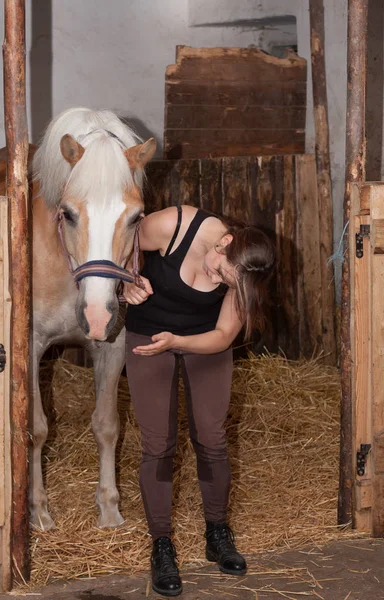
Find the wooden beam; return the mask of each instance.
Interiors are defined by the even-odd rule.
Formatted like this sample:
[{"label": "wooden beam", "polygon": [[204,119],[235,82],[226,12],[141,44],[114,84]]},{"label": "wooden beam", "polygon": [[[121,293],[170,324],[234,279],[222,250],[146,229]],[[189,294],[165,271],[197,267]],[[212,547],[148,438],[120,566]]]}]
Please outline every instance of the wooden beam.
[{"label": "wooden beam", "polygon": [[312,80],[314,111],[314,117],[316,141],[315,145],[319,210],[320,260],[321,270],[320,274],[322,291],[322,338],[324,346],[327,350],[324,360],[330,364],[335,364],[336,360],[335,313],[335,293],[333,264],[328,264],[328,259],[333,253],[333,229],[331,225],[333,220],[332,188],[330,163],[328,109],[326,82],[325,54],[324,7],[323,0],[310,0],[309,6],[311,38]]},{"label": "wooden beam", "polygon": [[29,557],[28,470],[27,466],[29,441],[27,429],[28,424],[29,382],[28,374],[29,356],[30,296],[30,254],[28,230],[28,192],[27,169],[28,147],[25,82],[25,0],[4,0],[5,36],[3,47],[5,128],[7,147],[7,195],[9,199],[10,219],[10,245],[11,261],[10,288],[12,300],[11,345],[9,354],[11,361],[11,414],[12,436],[13,504],[12,523],[12,556],[15,577],[27,579],[29,574]]},{"label": "wooden beam", "polygon": [[[365,181],[365,100],[366,78],[366,41],[368,0],[349,0],[348,11],[348,45],[347,50],[348,72],[346,147],[346,178],[344,204],[344,224],[350,223],[351,183]],[[344,258],[342,280],[341,317],[341,351],[342,389],[340,431],[340,467],[338,509],[338,524],[345,524],[351,520],[352,506],[352,484],[353,480],[352,461],[352,412],[351,379],[350,294],[350,277],[348,236],[344,237]]]}]

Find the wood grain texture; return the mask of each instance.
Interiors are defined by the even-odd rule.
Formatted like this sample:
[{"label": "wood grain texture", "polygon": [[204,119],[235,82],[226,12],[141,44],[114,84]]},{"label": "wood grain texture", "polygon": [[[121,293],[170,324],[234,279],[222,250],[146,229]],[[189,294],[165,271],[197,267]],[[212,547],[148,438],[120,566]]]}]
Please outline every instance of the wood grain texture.
[{"label": "wood grain texture", "polygon": [[311,37],[312,87],[313,91],[315,134],[315,147],[317,171],[317,183],[318,187],[320,251],[322,255],[321,268],[322,293],[330,297],[325,301],[322,319],[322,337],[327,338],[326,345],[332,352],[324,357],[325,362],[334,363],[336,353],[335,322],[335,313],[329,310],[335,302],[334,266],[332,262],[328,265],[328,258],[333,255],[333,229],[327,225],[333,222],[333,209],[329,141],[328,109],[325,60],[325,42],[324,9],[323,0],[310,0],[309,5]]},{"label": "wood grain texture", "polygon": [[[299,326],[300,348],[306,357],[312,347],[318,351],[323,350],[322,326],[323,312],[323,299],[321,273],[320,246],[320,234],[319,219],[313,216],[319,214],[318,199],[316,179],[312,176],[315,166],[314,157],[307,155],[295,156],[296,164],[296,187],[298,214],[298,246],[301,259],[298,294],[300,299],[301,316]],[[312,165],[312,170],[307,167]]]},{"label": "wood grain texture", "polygon": [[0,334],[0,342],[4,345],[7,355],[7,361],[4,372],[0,374],[0,480],[2,484],[0,488],[0,542],[1,566],[0,591],[9,591],[12,586],[12,566],[11,562],[12,550],[11,536],[12,526],[11,516],[12,512],[12,469],[11,452],[10,393],[10,359],[11,337],[11,317],[12,305],[9,287],[9,243],[8,239],[9,215],[8,198],[0,195]]},{"label": "wood grain texture", "polygon": [[351,296],[351,362],[352,366],[351,379],[352,407],[352,463],[354,483],[353,490],[352,519],[353,527],[360,531],[372,531],[372,510],[363,496],[372,495],[372,453],[368,453],[365,472],[364,476],[358,476],[356,469],[356,454],[362,444],[372,444],[372,390],[371,386],[372,376],[371,335],[371,252],[370,241],[368,237],[363,239],[363,258],[356,257],[356,235],[360,230],[360,225],[370,225],[370,215],[361,215],[361,196],[362,188],[357,184],[352,184],[351,189],[351,225],[349,231]]},{"label": "wood grain texture", "polygon": [[12,323],[11,338],[11,411],[12,433],[13,494],[12,503],[12,558],[14,566],[14,577],[28,579],[29,575],[29,536],[28,483],[28,455],[29,361],[30,286],[30,241],[28,233],[28,190],[27,169],[28,145],[25,88],[25,5],[24,0],[5,0],[5,40],[3,45],[5,128],[7,147],[7,195],[9,199],[11,270]]},{"label": "wood grain texture", "polygon": [[164,133],[164,147],[165,157],[169,159],[225,157],[240,156],[252,156],[286,154],[304,153],[305,133],[304,129],[277,130],[269,129],[254,129],[250,130],[242,129],[213,129],[166,129]]},{"label": "wood grain texture", "polygon": [[[377,537],[384,537],[384,388],[383,383],[384,359],[384,254],[374,253],[374,236],[371,236],[371,290],[372,314],[371,318],[372,330],[372,432],[373,488],[372,523],[372,536]],[[376,221],[381,222],[384,218],[384,187],[371,184],[371,222],[374,230]]]},{"label": "wood grain texture", "polygon": [[306,62],[293,53],[283,59],[276,58],[254,48],[193,48],[178,46],[176,64],[168,66],[166,72],[164,154],[168,159],[268,155],[291,153],[301,153],[305,152],[304,140],[306,101]]},{"label": "wood grain texture", "polygon": [[253,81],[245,82],[225,82],[215,81],[213,86],[211,81],[204,82],[196,81],[182,80],[178,81],[167,81],[165,85],[165,102],[175,107],[179,105],[185,105],[225,107],[232,106],[241,108],[248,107],[283,107],[290,106],[305,109],[306,105],[306,83],[301,81],[282,81],[277,87],[276,82],[258,82],[257,87]]}]

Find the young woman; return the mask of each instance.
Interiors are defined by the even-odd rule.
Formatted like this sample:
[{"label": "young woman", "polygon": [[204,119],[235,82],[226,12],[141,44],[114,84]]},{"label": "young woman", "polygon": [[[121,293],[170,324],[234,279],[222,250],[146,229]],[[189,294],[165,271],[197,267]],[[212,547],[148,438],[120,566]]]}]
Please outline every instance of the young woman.
[{"label": "young woman", "polygon": [[172,474],[177,437],[177,409],[178,371],[180,365],[186,393],[190,435],[197,457],[197,468],[206,522],[206,555],[208,560],[217,562],[223,573],[239,575],[246,573],[246,561],[236,550],[233,534],[226,521],[230,476],[224,424],[229,404],[232,376],[232,343],[244,325],[246,338],[263,323],[263,299],[265,284],[274,266],[275,252],[272,243],[264,233],[253,227],[231,223],[188,205],[168,208],[145,217],[140,225],[139,240],[144,256],[143,280],[146,290],[125,283],[124,294],[129,305],[126,318],[127,338],[126,368],[132,400],[142,437],[142,459],[140,469],[140,486],[153,546],[151,564],[153,589],[162,595],[175,596],[183,590],[177,566],[175,549],[171,541]]}]

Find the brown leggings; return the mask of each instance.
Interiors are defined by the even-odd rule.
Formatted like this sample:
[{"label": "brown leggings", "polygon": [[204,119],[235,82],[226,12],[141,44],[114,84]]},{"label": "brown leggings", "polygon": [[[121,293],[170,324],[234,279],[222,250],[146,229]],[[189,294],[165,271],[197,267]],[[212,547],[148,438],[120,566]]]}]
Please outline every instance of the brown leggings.
[{"label": "brown leggings", "polygon": [[189,433],[197,458],[197,470],[206,521],[225,522],[231,476],[230,471],[224,424],[229,404],[232,375],[232,349],[212,355],[184,354],[168,351],[152,357],[144,357],[131,353],[134,347],[151,343],[150,337],[128,332],[126,344],[126,369],[133,406],[141,430],[142,448],[142,458],[140,468],[140,485],[150,533],[154,539],[171,534],[172,486],[173,460],[177,443],[178,381],[178,368],[180,363],[186,394]]}]

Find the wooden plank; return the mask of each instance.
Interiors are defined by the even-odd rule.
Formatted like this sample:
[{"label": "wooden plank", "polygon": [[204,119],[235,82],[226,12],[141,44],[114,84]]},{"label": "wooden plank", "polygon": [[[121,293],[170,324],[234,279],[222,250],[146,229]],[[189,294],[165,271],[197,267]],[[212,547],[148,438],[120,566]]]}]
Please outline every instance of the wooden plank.
[{"label": "wooden plank", "polygon": [[176,64],[168,66],[166,70],[166,81],[185,79],[191,80],[244,81],[258,81],[262,82],[285,81],[306,81],[306,61],[294,54],[288,58],[278,58],[267,54],[256,48],[191,48],[186,46],[178,51]]},{"label": "wooden plank", "polygon": [[[373,442],[372,446],[373,476],[372,533],[374,537],[384,537],[384,388],[383,383],[384,361],[384,254],[373,254],[373,236],[371,236],[372,257],[371,255],[372,311],[372,416],[373,427],[372,434]],[[373,225],[377,219],[384,219],[384,186],[371,185],[371,218]]]},{"label": "wooden plank", "polygon": [[[283,157],[248,157],[248,169],[251,188],[251,222],[265,231],[275,244],[277,243],[276,236],[276,214],[282,203],[283,185]],[[267,317],[266,330],[263,334],[263,340],[266,347],[273,352],[278,352],[280,342],[290,351],[284,343],[288,340],[284,336],[281,317],[284,312],[283,305],[286,301],[277,297],[278,279],[276,272],[269,286],[270,300]],[[278,253],[278,263],[281,258]]]},{"label": "wooden plank", "polygon": [[258,81],[256,86],[254,81],[246,82],[195,81],[182,80],[178,81],[167,81],[165,87],[165,103],[175,105],[203,105],[207,106],[270,107],[276,107],[293,106],[306,108],[306,83],[294,81],[272,82],[262,83]]},{"label": "wooden plank", "polygon": [[[282,157],[273,157],[264,156],[248,159],[248,165],[251,175],[250,179],[251,183],[252,205],[252,223],[257,225],[260,224],[271,233],[275,233],[276,225],[276,215],[278,203],[281,203],[283,168]],[[280,169],[276,166],[279,165]]]},{"label": "wooden plank", "polygon": [[200,198],[201,208],[219,215],[223,214],[222,174],[222,159],[201,159],[200,162]]},{"label": "wooden plank", "polygon": [[11,450],[10,405],[10,373],[11,359],[10,350],[11,344],[10,335],[11,315],[12,305],[9,287],[9,261],[8,230],[9,226],[8,215],[8,199],[0,195],[0,341],[5,347],[7,354],[7,362],[4,370],[0,375],[0,491],[1,563],[1,571],[0,591],[10,591],[12,583],[11,553],[11,525],[12,503],[12,473]]},{"label": "wooden plank", "polygon": [[325,58],[324,0],[309,0],[311,39],[312,80],[316,142],[315,147],[316,158],[320,229],[320,246],[321,260],[320,264],[323,294],[326,298],[324,303],[322,317],[322,336],[327,352],[324,358],[325,363],[336,364],[335,314],[333,308],[335,301],[334,263],[327,264],[327,260],[333,253],[333,228],[329,227],[329,223],[333,223],[333,209],[329,143],[329,132]]},{"label": "wooden plank", "polygon": [[384,219],[376,219],[373,221],[372,234],[372,248],[374,254],[384,254]]},{"label": "wooden plank", "polygon": [[237,130],[219,129],[201,130],[197,129],[185,130],[164,130],[164,147],[165,157],[169,159],[239,156],[253,156],[303,153],[305,149],[305,130],[298,129],[274,131],[257,129],[253,130]]},{"label": "wooden plank", "polygon": [[353,527],[360,531],[372,531],[372,511],[364,500],[362,495],[368,495],[372,498],[372,453],[368,454],[366,463],[365,474],[361,476],[357,475],[356,462],[356,454],[362,444],[372,444],[371,375],[371,259],[370,242],[367,236],[363,240],[363,258],[356,258],[356,235],[360,230],[360,225],[368,225],[370,221],[370,215],[361,215],[361,189],[359,185],[353,184],[351,188],[351,217],[349,232],[350,264],[351,298],[351,353],[352,375],[351,387],[352,393],[352,452],[354,481],[353,490],[353,506],[352,519]]},{"label": "wooden plank", "polygon": [[171,189],[170,204],[189,204],[198,207],[200,206],[200,163],[198,160],[192,161],[187,161],[184,160],[175,162],[172,172],[171,181]]},{"label": "wooden plank", "polygon": [[[370,479],[356,482],[355,497],[356,507],[356,511],[358,511],[360,526],[355,528],[361,531],[365,531],[370,532],[371,528],[371,512],[373,497],[372,483]],[[361,524],[362,519],[365,519],[365,528],[362,527]]]},{"label": "wooden plank", "polygon": [[[7,204],[6,199],[1,198],[0,203],[0,342],[4,347],[7,354],[9,353],[9,347],[5,338],[5,327],[6,317],[5,319],[6,298],[4,298],[5,276],[4,271],[6,267],[5,264],[8,260],[6,242],[8,235],[8,225]],[[5,408],[6,399],[5,395],[6,391],[6,379],[10,370],[6,369],[3,373],[0,373],[0,483],[0,527],[3,527],[5,522],[5,489],[2,484],[5,479],[5,451],[4,453],[5,417],[6,413]]]},{"label": "wooden plank", "polygon": [[223,206],[223,213],[235,219],[248,223],[251,219],[251,193],[248,175],[248,158],[222,158],[222,184]]},{"label": "wooden plank", "polygon": [[222,106],[213,106],[186,104],[184,105],[166,105],[166,128],[168,132],[172,129],[184,130],[189,129],[236,129],[285,130],[300,129],[305,130],[306,107],[248,107],[237,107],[232,105]]},{"label": "wooden plank", "polygon": [[284,175],[282,200],[276,202],[276,243],[278,260],[277,261],[277,296],[276,300],[277,316],[278,347],[283,348],[285,353],[292,358],[299,358],[300,354],[299,337],[299,324],[300,318],[298,300],[298,268],[299,262],[297,248],[297,220],[296,187],[294,161],[295,156],[287,156],[283,158]]},{"label": "wooden plank", "polygon": [[298,213],[298,247],[301,264],[298,293],[300,310],[301,310],[299,327],[300,349],[307,357],[311,349],[317,351],[323,350],[322,329],[322,286],[320,264],[320,241],[319,220],[313,216],[318,214],[318,203],[317,186],[315,174],[315,161],[312,155],[295,156],[296,166],[296,189]]},{"label": "wooden plank", "polygon": [[162,209],[169,205],[170,201],[171,185],[171,181],[174,165],[174,161],[151,161],[146,167],[146,177],[144,187],[144,199],[145,213],[148,214],[154,211]]}]

